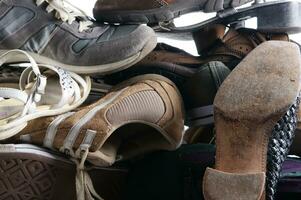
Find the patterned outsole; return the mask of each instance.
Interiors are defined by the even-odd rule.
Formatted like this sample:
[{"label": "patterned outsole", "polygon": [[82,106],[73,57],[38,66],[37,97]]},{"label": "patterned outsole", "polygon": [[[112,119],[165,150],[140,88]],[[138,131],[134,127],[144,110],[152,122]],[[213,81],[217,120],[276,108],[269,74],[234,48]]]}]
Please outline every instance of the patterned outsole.
[{"label": "patterned outsole", "polygon": [[[22,146],[14,145],[12,146],[17,150],[13,152],[3,152],[1,144],[0,163],[0,200],[76,200],[75,178],[76,174],[76,165],[64,157],[52,153],[36,147],[27,149]],[[111,167],[109,168],[88,168],[94,187],[99,195],[105,199],[116,200],[120,200],[122,197],[122,191],[126,183],[126,179],[128,172],[127,167]]]},{"label": "patterned outsole", "polygon": [[44,200],[63,199],[67,200],[76,199],[75,194],[75,168],[71,164],[67,164],[44,157],[18,153],[6,153],[0,155],[0,200]]}]

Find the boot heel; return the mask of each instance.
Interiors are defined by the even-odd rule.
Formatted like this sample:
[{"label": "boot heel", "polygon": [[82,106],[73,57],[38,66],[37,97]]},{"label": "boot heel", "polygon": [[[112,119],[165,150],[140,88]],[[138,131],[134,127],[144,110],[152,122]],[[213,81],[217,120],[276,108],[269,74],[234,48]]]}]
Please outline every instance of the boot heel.
[{"label": "boot heel", "polygon": [[207,27],[217,24],[221,24],[225,25],[236,24],[242,22],[249,19],[257,17],[257,29],[261,31],[265,31],[271,33],[287,33],[292,34],[301,32],[301,21],[299,20],[301,17],[301,3],[296,1],[275,1],[273,2],[261,3],[255,4],[246,8],[238,9],[229,9],[219,12],[217,16],[213,18],[207,20],[193,25],[182,27],[176,27],[174,23],[161,24],[161,31],[176,32],[180,32],[184,33],[191,32],[196,32]]},{"label": "boot heel", "polygon": [[208,169],[205,176],[204,185],[204,193],[206,200],[273,200],[283,161],[286,157],[292,141],[297,122],[296,117],[298,108],[300,87],[301,73],[300,53],[298,48],[295,44],[288,42],[270,41],[262,44],[250,53],[232,72],[222,84],[214,100],[214,113],[216,132],[216,155],[215,170]]},{"label": "boot heel", "polygon": [[260,199],[263,193],[265,185],[265,173],[253,173],[248,174],[228,173],[208,168],[207,167],[204,177],[204,186],[203,184],[204,191],[204,195],[207,200],[226,199],[231,199],[235,200],[239,198],[241,200],[256,200]]},{"label": "boot heel", "polygon": [[277,4],[270,6],[264,6],[260,8],[259,8],[257,12],[255,10],[257,17],[257,29],[261,31],[267,32],[278,33],[297,33],[301,31],[301,20],[300,22],[301,14],[301,4],[297,2],[285,2]]}]

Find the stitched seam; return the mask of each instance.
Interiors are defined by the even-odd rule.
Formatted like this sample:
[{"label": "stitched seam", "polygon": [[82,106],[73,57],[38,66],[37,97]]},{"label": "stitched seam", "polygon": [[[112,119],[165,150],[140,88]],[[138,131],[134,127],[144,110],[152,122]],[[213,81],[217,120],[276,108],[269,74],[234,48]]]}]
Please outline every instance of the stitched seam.
[{"label": "stitched seam", "polygon": [[59,29],[58,25],[52,32],[50,35],[48,40],[47,43],[44,44],[44,46],[42,46],[38,52],[38,54],[42,54],[46,48],[50,43],[58,31]]}]

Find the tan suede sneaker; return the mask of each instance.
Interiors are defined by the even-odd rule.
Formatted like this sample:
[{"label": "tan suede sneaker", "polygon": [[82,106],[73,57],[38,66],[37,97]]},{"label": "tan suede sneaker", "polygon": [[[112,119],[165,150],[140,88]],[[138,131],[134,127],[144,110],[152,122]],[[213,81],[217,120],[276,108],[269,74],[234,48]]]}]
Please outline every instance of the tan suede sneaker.
[{"label": "tan suede sneaker", "polygon": [[76,179],[77,181],[77,193],[78,199],[92,199],[91,196],[97,196],[92,186],[91,180],[85,169],[84,161],[88,161],[96,166],[110,166],[117,160],[123,160],[147,153],[157,150],[174,150],[182,144],[184,128],[183,109],[183,105],[181,97],[176,87],[170,80],[158,75],[146,75],[136,77],[120,84],[104,97],[93,104],[82,108],[75,112],[71,112],[55,117],[42,118],[31,121],[25,129],[15,138],[13,142],[20,141],[42,146],[63,152],[70,156],[73,161],[77,164],[78,170]]},{"label": "tan suede sneaker", "polygon": [[18,136],[20,140],[58,150],[74,157],[80,158],[82,151],[89,150],[88,160],[94,164],[100,166],[108,166],[114,163],[116,159],[125,159],[155,150],[165,149],[170,150],[176,149],[182,143],[184,124],[182,107],[182,100],[175,85],[167,79],[158,75],[146,75],[136,77],[120,84],[112,91],[104,97],[92,105],[79,109],[79,111],[67,113],[56,117],[50,117],[31,121],[28,125]]}]

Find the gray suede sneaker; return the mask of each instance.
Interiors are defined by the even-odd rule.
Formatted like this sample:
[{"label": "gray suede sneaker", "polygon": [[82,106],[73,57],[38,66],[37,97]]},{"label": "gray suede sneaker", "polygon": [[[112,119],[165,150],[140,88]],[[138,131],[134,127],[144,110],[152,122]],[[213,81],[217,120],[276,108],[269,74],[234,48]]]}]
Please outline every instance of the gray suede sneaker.
[{"label": "gray suede sneaker", "polygon": [[[156,45],[156,37],[152,29],[146,26],[142,25],[115,26],[98,24],[93,22],[81,11],[63,0],[0,0],[0,54],[12,49],[21,49],[30,53],[38,63],[44,63],[59,66],[67,70],[83,74],[90,74],[94,73],[103,74],[107,74],[121,70],[131,66],[140,60],[150,52]],[[12,62],[20,62],[25,61],[17,57]]]}]

